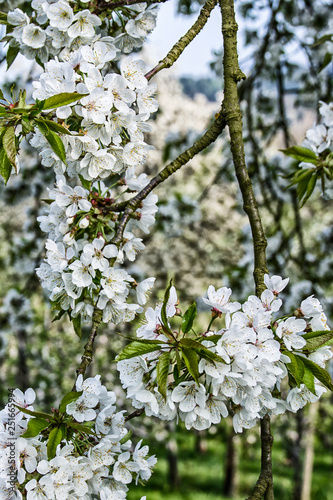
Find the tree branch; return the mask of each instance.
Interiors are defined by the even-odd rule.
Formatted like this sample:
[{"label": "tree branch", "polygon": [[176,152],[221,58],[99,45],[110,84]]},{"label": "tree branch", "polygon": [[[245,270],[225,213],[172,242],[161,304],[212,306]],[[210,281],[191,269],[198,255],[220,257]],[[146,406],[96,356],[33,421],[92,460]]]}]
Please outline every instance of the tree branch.
[{"label": "tree branch", "polygon": [[170,177],[175,172],[190,161],[194,156],[206,148],[218,138],[226,124],[224,118],[222,111],[221,111],[212,124],[201,138],[196,141],[192,146],[182,153],[174,160],[169,164],[157,175],[150,181],[148,185],[129,201],[120,222],[115,236],[111,243],[118,245],[120,243],[123,237],[123,233],[127,223],[134,211],[138,208],[140,204],[153,190],[156,187]]},{"label": "tree branch", "polygon": [[231,145],[230,145],[238,183],[242,194],[244,210],[248,216],[251,227],[254,249],[254,276],[256,287],[256,293],[259,297],[265,288],[264,281],[264,274],[268,272],[265,252],[267,244],[251,182],[246,165],[245,160],[242,126],[242,116],[240,108],[237,90],[237,83],[246,77],[240,69],[238,64],[237,43],[237,31],[238,27],[235,20],[234,5],[233,0],[220,0],[222,15],[222,31],[224,43],[224,56],[223,61],[225,86],[224,93],[223,113],[229,129]]},{"label": "tree branch", "polygon": [[[96,338],[98,326],[99,326],[102,320],[102,311],[95,307],[92,319],[92,329],[88,340],[84,347],[84,352],[81,358],[81,362],[79,367],[76,371],[77,378],[80,374],[84,375],[87,369],[91,363],[93,358],[93,347],[95,338]],[[71,391],[76,392],[76,381]]]},{"label": "tree branch", "polygon": [[[140,0],[120,0],[115,2],[111,1],[98,1],[94,11],[92,12],[95,14],[101,13],[104,9],[110,11],[122,6],[129,6],[131,5],[140,3]],[[170,0],[147,0],[144,2],[148,5],[166,2]]]},{"label": "tree branch", "polygon": [[150,71],[144,76],[149,80],[160,71],[165,68],[170,68],[177,60],[185,49],[199,33],[205,25],[212,11],[217,4],[217,0],[207,0],[201,9],[200,13],[196,21],[193,25],[187,32],[184,36],[182,36],[176,44],[172,48],[164,58]]},{"label": "tree branch", "polygon": [[[246,77],[239,68],[237,48],[237,33],[238,27],[235,19],[234,0],[220,0],[220,4],[222,16],[222,31],[224,47],[223,67],[225,87],[224,91],[223,114],[229,129],[230,137],[230,146],[236,175],[243,199],[243,207],[250,221],[254,250],[254,277],[256,289],[256,293],[259,297],[266,287],[264,283],[264,276],[267,272],[266,253],[267,244],[256,200],[246,165],[243,140],[242,119],[237,88],[237,83]],[[261,472],[253,494],[248,500],[259,500],[264,496],[265,500],[274,500],[271,452],[273,440],[270,430],[270,417],[266,414],[261,420]]]}]

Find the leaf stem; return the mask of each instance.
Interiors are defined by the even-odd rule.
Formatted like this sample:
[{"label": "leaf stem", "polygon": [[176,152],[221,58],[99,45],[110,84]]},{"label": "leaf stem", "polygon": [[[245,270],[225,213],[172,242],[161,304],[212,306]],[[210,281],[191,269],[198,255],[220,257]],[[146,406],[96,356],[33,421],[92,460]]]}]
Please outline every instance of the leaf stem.
[{"label": "leaf stem", "polygon": [[[81,358],[81,362],[79,367],[76,371],[77,378],[80,374],[84,375],[86,370],[90,365],[92,361],[93,357],[93,347],[95,339],[97,334],[97,330],[102,320],[102,314],[103,314],[101,310],[95,307],[92,318],[92,327],[90,335],[88,340],[84,347],[84,352]],[[73,392],[77,391],[76,386],[76,381],[72,389]]]}]

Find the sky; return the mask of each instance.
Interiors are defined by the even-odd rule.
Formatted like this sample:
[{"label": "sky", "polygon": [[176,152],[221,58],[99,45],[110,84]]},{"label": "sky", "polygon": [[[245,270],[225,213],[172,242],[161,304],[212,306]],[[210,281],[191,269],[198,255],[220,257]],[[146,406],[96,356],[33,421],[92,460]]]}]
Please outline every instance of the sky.
[{"label": "sky", "polygon": [[[211,55],[213,50],[220,49],[222,45],[221,38],[221,19],[219,9],[215,8],[203,29],[185,50],[178,60],[175,66],[175,71],[180,75],[207,76],[212,76],[208,63],[213,59]],[[164,4],[161,4],[157,20],[157,25],[152,34],[148,37],[149,51],[152,55],[154,65],[167,54],[174,44],[190,28],[197,18],[198,14],[187,16],[175,14],[176,8],[176,2],[173,0]]]}]

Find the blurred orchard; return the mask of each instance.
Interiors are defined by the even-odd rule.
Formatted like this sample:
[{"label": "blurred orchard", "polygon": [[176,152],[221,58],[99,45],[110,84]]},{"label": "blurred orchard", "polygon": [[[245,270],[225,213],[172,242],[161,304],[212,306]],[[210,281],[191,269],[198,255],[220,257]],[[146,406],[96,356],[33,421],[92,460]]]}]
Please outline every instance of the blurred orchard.
[{"label": "blurred orchard", "polygon": [[[333,39],[332,2],[328,0],[258,0],[220,1],[171,0],[179,16],[195,15],[193,26],[162,61],[155,61],[146,42],[159,19],[159,2],[42,0],[0,1],[2,30],[0,128],[1,148],[0,291],[1,499],[105,499],[192,500],[233,499],[333,500],[331,481],[333,464],[332,397],[333,251],[332,204],[333,191]],[[221,50],[207,56],[212,78],[180,78],[172,66],[194,37],[199,36],[213,8],[222,11],[223,31],[210,34],[220,41]],[[15,388],[15,493],[8,486],[10,410],[9,389]],[[241,48],[238,67],[235,41],[234,6]],[[244,128],[239,132],[238,99]]]}]

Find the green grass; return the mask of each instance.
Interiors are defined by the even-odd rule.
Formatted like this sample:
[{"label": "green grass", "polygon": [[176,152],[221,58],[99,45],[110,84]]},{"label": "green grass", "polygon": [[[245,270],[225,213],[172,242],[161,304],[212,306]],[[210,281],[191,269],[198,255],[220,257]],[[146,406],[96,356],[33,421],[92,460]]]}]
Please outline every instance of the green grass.
[{"label": "green grass", "polygon": [[[151,453],[155,453],[159,459],[154,473],[146,486],[132,487],[128,495],[129,500],[138,500],[146,494],[148,500],[227,500],[222,494],[225,453],[225,447],[222,436],[207,437],[207,450],[203,455],[195,451],[195,435],[184,431],[178,433],[178,457],[179,487],[173,492],[168,485],[168,465],[166,451],[160,444],[155,447],[151,445]],[[239,479],[239,496],[233,500],[243,500],[249,496],[257,480],[260,466],[260,449],[259,442],[252,444],[246,443],[246,436],[241,436],[242,445],[240,450]],[[276,440],[273,456],[275,500],[293,500],[293,469],[286,458],[282,443]],[[332,463],[332,456],[320,447],[316,451],[312,490],[312,500],[333,500],[333,489],[331,485]]]}]

